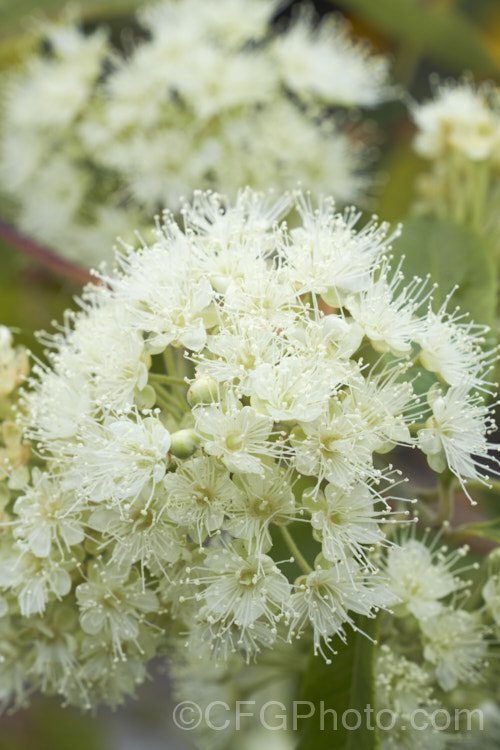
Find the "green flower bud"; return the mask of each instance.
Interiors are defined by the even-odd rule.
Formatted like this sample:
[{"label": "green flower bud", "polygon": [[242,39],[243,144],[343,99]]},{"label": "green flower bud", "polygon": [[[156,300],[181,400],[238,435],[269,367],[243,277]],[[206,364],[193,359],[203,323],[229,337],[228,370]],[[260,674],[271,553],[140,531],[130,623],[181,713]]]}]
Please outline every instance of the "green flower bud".
[{"label": "green flower bud", "polygon": [[200,439],[193,429],[183,429],[171,434],[171,440],[170,453],[176,457],[182,459],[190,457],[198,448],[200,441]]},{"label": "green flower bud", "polygon": [[198,404],[211,403],[218,400],[218,389],[217,382],[212,376],[203,376],[195,379],[193,383],[191,384],[187,394],[187,399],[190,406],[193,407]]},{"label": "green flower bud", "polygon": [[149,409],[153,407],[156,401],[156,394],[154,388],[148,384],[141,390],[136,390],[135,395],[135,402],[137,406],[141,409]]}]

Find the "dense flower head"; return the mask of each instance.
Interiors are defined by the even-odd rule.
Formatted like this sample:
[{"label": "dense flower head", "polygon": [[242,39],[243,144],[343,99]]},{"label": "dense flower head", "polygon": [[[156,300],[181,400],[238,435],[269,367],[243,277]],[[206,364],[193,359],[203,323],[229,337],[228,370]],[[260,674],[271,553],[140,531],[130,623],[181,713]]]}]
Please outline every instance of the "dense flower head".
[{"label": "dense flower head", "polygon": [[498,165],[500,157],[500,102],[498,92],[492,84],[474,84],[471,80],[464,79],[460,81],[434,81],[434,98],[419,104],[413,105],[411,109],[412,117],[418,129],[414,145],[416,152],[428,159],[438,159],[454,151],[473,161],[491,160]]},{"label": "dense flower head", "polygon": [[410,103],[410,115],[416,127],[413,147],[417,154],[429,162],[429,170],[419,175],[416,182],[417,198],[414,209],[425,214],[432,214],[470,227],[480,234],[492,237],[493,244],[497,244],[496,198],[498,194],[498,181],[500,173],[500,89],[492,82],[476,82],[467,74],[458,80],[440,80],[436,77],[431,77],[432,98],[419,103]]},{"label": "dense flower head", "polygon": [[[479,569],[479,564],[466,563],[468,547],[450,549],[443,542],[446,525],[436,534],[430,537],[429,531],[417,536],[414,526],[397,535],[397,544],[390,548],[381,565],[388,578],[387,585],[393,593],[392,614],[382,613],[379,644],[376,657],[376,690],[379,710],[391,710],[394,722],[392,731],[383,733],[381,744],[382,750],[443,750],[454,745],[465,734],[470,747],[479,747],[482,725],[482,696],[490,692],[489,684],[496,679],[487,658],[494,653],[493,630],[484,606],[480,606],[480,591],[485,579],[464,578],[463,573]],[[443,727],[431,719],[442,713],[450,715],[457,705],[475,706],[481,718],[480,726],[458,721]],[[491,577],[481,591],[487,604],[494,599],[495,578]],[[418,716],[427,718],[421,723],[411,721]]]},{"label": "dense flower head", "polygon": [[366,170],[372,157],[355,119],[358,108],[372,108],[391,96],[387,58],[373,53],[367,45],[352,39],[346,22],[332,15],[318,21],[311,8],[303,8],[286,23],[274,21],[283,4],[272,0],[164,0],[138,11],[135,21],[141,32],[125,52],[115,49],[101,28],[86,34],[70,24],[42,27],[41,34],[50,52],[32,57],[8,82],[3,118],[0,169],[4,192],[14,200],[13,218],[24,231],[58,250],[61,254],[90,266],[109,254],[117,235],[131,239],[136,228],[147,232],[153,212],[179,206],[179,197],[201,187],[220,189],[234,196],[239,186],[291,188],[300,177],[306,187],[333,194],[344,204],[364,197],[370,183]]},{"label": "dense flower head", "polygon": [[391,711],[394,722],[393,730],[381,733],[381,750],[446,750],[450,736],[433,727],[430,721],[427,726],[415,728],[410,719],[411,715],[429,716],[443,707],[434,696],[432,680],[428,671],[416,662],[408,660],[389,645],[383,644],[379,651],[375,667],[377,690],[377,698],[379,710]]},{"label": "dense flower head", "polygon": [[[428,628],[426,616],[446,614],[450,598],[461,586],[451,566],[461,555],[426,549],[425,542],[391,540],[387,532],[395,518],[396,489],[402,478],[388,453],[397,446],[442,445],[443,460],[460,479],[485,478],[486,439],[469,442],[451,420],[442,420],[432,396],[452,402],[457,388],[467,394],[487,368],[488,359],[476,358],[476,345],[461,348],[462,384],[456,382],[457,371],[431,365],[435,382],[428,400],[416,392],[415,366],[425,370],[426,350],[419,345],[428,330],[432,287],[417,278],[405,285],[401,264],[391,269],[389,228],[373,219],[358,229],[356,212],[337,213],[330,198],[314,204],[310,195],[259,193],[246,189],[232,202],[213,192],[199,192],[182,208],[183,228],[167,213],[153,243],[136,249],[125,246],[99,284],[85,288],[77,313],[68,313],[55,335],[43,334],[49,362],[34,365],[19,418],[43,465],[9,509],[9,523],[0,539],[0,620],[22,651],[15,633],[40,617],[64,636],[60,653],[71,667],[71,680],[62,668],[51,673],[50,688],[85,706],[107,693],[114,703],[144,677],[144,662],[165,648],[165,631],[188,645],[190,651],[222,663],[240,656],[253,661],[263,649],[294,643],[307,633],[324,659],[334,659],[334,639],[347,642],[360,616],[373,617],[382,608],[406,606]],[[489,410],[484,404],[465,420],[465,429],[479,436],[490,428]],[[475,330],[464,331],[441,310],[446,346]],[[449,657],[441,647],[427,654],[446,683]],[[8,682],[13,700],[22,696],[14,670]],[[75,615],[62,630],[51,624],[64,617],[65,606]],[[418,577],[432,580],[433,589],[422,594]],[[40,673],[30,664],[26,678],[36,683]],[[428,417],[430,425],[419,442],[417,435]],[[350,262],[359,273],[349,275]]]}]

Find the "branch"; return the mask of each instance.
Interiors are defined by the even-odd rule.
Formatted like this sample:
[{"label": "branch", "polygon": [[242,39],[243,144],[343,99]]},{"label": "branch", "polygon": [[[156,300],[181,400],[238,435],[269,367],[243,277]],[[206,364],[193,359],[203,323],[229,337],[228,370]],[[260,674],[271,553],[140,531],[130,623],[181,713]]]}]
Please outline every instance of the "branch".
[{"label": "branch", "polygon": [[84,269],[58,256],[57,254],[28,237],[20,233],[12,226],[0,219],[0,238],[13,247],[43,266],[56,275],[69,279],[81,285],[85,285],[89,283],[98,283],[99,279],[88,272]]}]

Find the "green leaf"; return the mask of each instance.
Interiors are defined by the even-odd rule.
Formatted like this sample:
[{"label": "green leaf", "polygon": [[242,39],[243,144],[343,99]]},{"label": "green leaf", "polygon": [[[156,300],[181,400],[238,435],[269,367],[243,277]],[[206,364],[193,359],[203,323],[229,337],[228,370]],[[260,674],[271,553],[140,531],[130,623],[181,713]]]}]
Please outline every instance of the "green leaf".
[{"label": "green leaf", "polygon": [[61,709],[59,700],[35,697],[30,708],[11,716],[3,716],[1,722],[2,730],[0,734],[0,750],[60,750],[67,750],[70,746],[72,750],[104,750],[109,747],[108,728],[103,721],[83,714],[76,709],[70,708]]},{"label": "green leaf", "polygon": [[495,542],[496,544],[500,544],[500,518],[499,518],[485,522],[480,522],[463,525],[454,530],[454,535],[461,538],[477,537]]},{"label": "green leaf", "polygon": [[[304,718],[299,726],[300,740],[296,750],[377,750],[379,746],[378,734],[375,724],[376,705],[374,669],[375,647],[374,642],[378,629],[378,618],[357,617],[356,624],[365,634],[353,631],[348,637],[348,643],[344,644],[338,639],[334,645],[337,652],[333,657],[330,665],[326,664],[321,656],[313,656],[303,680],[300,693],[300,700],[308,702],[314,706],[314,714],[309,718]],[[325,713],[323,729],[320,722],[322,706],[325,712],[332,708],[336,713],[337,723],[336,730],[332,713]],[[358,711],[361,719],[359,729],[347,729],[343,724],[343,715],[348,726],[357,726],[357,715],[352,710]],[[306,716],[312,710],[312,706],[305,704],[296,708]]]},{"label": "green leaf", "polygon": [[496,310],[497,279],[495,262],[485,241],[471,229],[434,217],[425,216],[407,219],[403,224],[403,234],[392,244],[397,253],[405,255],[403,270],[407,280],[413,275],[424,276],[430,272],[432,281],[439,284],[433,295],[435,308],[439,307],[455,286],[459,287],[450,301],[450,310],[459,304],[462,311],[470,313],[472,319],[477,323],[494,327]]},{"label": "green leaf", "polygon": [[395,222],[408,214],[415,197],[414,192],[414,187],[417,176],[421,173],[425,163],[413,150],[407,143],[403,145],[397,145],[388,151],[380,164],[380,171],[383,177],[380,193],[377,197],[377,214],[386,221]]},{"label": "green leaf", "polygon": [[477,73],[493,73],[497,66],[488,54],[472,21],[456,8],[440,8],[425,4],[420,0],[339,0],[335,3],[345,10],[359,15],[365,20],[397,40],[402,45],[406,45],[460,72],[471,68]]}]

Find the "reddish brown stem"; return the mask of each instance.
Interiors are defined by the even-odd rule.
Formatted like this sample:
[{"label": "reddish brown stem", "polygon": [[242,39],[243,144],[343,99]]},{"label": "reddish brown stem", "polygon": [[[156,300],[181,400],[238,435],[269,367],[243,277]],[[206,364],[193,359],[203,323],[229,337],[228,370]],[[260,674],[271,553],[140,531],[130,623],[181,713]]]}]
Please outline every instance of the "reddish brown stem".
[{"label": "reddish brown stem", "polygon": [[34,240],[20,233],[12,226],[0,219],[0,238],[13,247],[32,259],[36,262],[45,267],[55,274],[71,280],[81,285],[99,282],[97,278],[79,266],[68,261],[60,257],[51,250],[39,244]]}]

